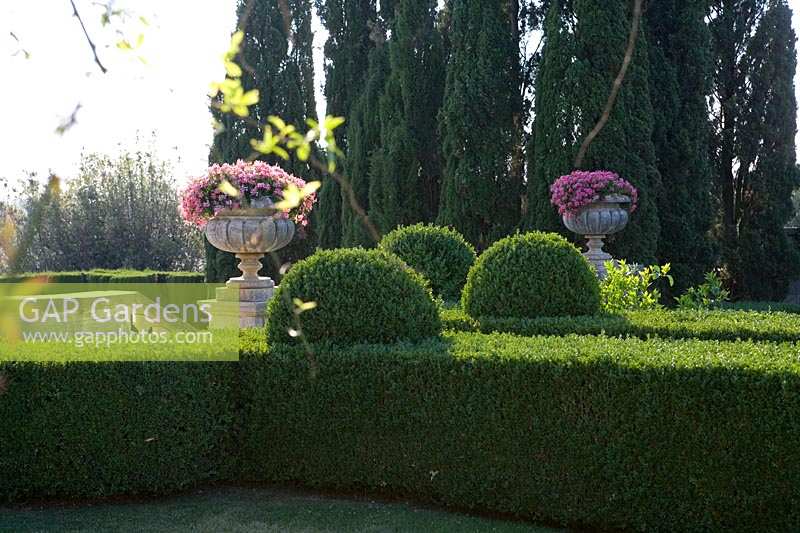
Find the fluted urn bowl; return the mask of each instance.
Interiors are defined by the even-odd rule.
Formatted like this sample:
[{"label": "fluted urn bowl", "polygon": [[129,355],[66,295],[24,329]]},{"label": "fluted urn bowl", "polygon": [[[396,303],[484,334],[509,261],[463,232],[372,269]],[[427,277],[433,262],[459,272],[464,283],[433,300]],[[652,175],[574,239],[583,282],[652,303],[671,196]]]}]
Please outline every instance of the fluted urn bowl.
[{"label": "fluted urn bowl", "polygon": [[584,236],[587,240],[587,250],[583,255],[595,268],[598,276],[602,279],[608,274],[604,263],[613,260],[612,256],[603,250],[603,239],[607,236],[618,232],[625,228],[629,219],[629,208],[631,201],[629,197],[624,195],[607,195],[600,200],[584,207],[575,214],[569,214],[562,217],[563,223],[570,231]]},{"label": "fluted urn bowl", "polygon": [[627,225],[629,218],[630,197],[622,195],[610,195],[604,197],[599,201],[582,208],[577,214],[564,215],[562,218],[565,225],[572,232],[586,236],[590,235],[605,236],[619,232]]},{"label": "fluted urn bowl", "polygon": [[221,212],[216,216],[208,221],[205,230],[206,237],[213,246],[221,250],[237,254],[263,254],[281,249],[289,244],[294,236],[295,228],[294,223],[290,220],[273,218],[275,211],[271,209],[241,209]]}]

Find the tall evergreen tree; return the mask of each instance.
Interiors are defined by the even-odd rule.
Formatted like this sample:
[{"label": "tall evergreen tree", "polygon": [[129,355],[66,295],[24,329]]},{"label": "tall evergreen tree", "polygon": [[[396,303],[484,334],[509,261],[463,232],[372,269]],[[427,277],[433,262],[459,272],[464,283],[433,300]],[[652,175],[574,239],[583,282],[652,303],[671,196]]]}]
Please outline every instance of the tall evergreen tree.
[{"label": "tall evergreen tree", "polygon": [[[545,23],[543,56],[536,85],[533,143],[529,152],[528,204],[526,226],[540,229],[567,233],[550,201],[549,187],[559,176],[570,172],[581,142],[598,121],[624,57],[631,25],[631,3],[626,0],[552,0]],[[624,232],[609,240],[609,249],[615,256],[643,263],[655,262],[659,225],[656,204],[660,183],[652,138],[653,120],[649,89],[649,71],[646,34],[640,32],[634,56],[608,122],[589,148],[582,165],[583,169],[605,169],[615,171],[636,186],[640,195],[639,207]]]},{"label": "tall evergreen tree", "polygon": [[[357,202],[363,210],[371,215],[370,193],[378,189],[371,187],[370,178],[373,158],[377,149],[380,145],[380,131],[379,104],[389,70],[387,47],[379,44],[370,54],[369,73],[364,91],[359,97],[350,117],[347,134],[349,148],[347,155],[347,174]],[[375,245],[375,239],[365,226],[363,221],[353,209],[347,196],[343,190],[342,207],[342,245],[371,247]]]},{"label": "tall evergreen tree", "polygon": [[444,166],[438,223],[455,227],[478,248],[485,248],[495,239],[511,231],[519,221],[522,175],[512,173],[512,157],[520,135],[515,119],[521,109],[519,56],[516,38],[517,24],[516,2],[503,0],[458,0],[450,5],[449,57],[447,66],[443,106],[439,118]]},{"label": "tall evergreen tree", "polygon": [[676,293],[702,281],[703,274],[714,266],[715,250],[710,237],[714,214],[711,194],[713,175],[709,158],[710,126],[707,99],[711,92],[711,75],[713,63],[710,35],[705,19],[708,8],[707,2],[698,0],[660,0],[650,4],[646,14],[650,62],[650,89],[654,115],[653,140],[663,187],[657,203],[661,229],[657,253],[660,263],[671,263]]},{"label": "tall evergreen tree", "polygon": [[764,299],[783,298],[788,283],[798,272],[798,257],[783,231],[783,226],[792,216],[791,192],[796,183],[796,160],[795,143],[797,106],[793,80],[796,68],[795,34],[791,25],[791,11],[785,0],[752,0],[746,1],[718,0],[713,3],[711,26],[715,49],[714,96],[716,100],[714,123],[715,131],[713,153],[721,215],[720,233],[724,263],[737,296]]},{"label": "tall evergreen tree", "polygon": [[[325,47],[325,93],[328,114],[349,119],[368,72],[369,54],[374,45],[373,32],[380,32],[375,0],[316,0],[317,11],[329,34]],[[318,205],[313,213],[319,247],[334,248],[340,245],[342,234],[342,189],[334,179],[326,178],[319,193]],[[335,132],[338,145],[346,153],[348,149],[347,128],[341,128]],[[340,167],[340,171],[347,169]]]},{"label": "tall evergreen tree", "polygon": [[[303,125],[306,118],[316,117],[311,20],[311,0],[238,0],[237,17],[245,35],[239,62],[243,68],[242,83],[245,90],[259,89],[259,102],[250,107],[250,119],[260,124],[266,124],[268,115],[278,115],[288,123]],[[209,157],[210,163],[232,162],[249,157],[254,153],[249,140],[261,138],[262,134],[255,125],[228,114],[221,114],[212,105],[212,113],[222,126],[222,131],[216,135]],[[210,281],[223,281],[232,276],[240,275],[234,255],[219,251],[206,243],[207,266],[206,273]],[[271,155],[260,157],[308,181],[318,179],[318,175],[307,163],[294,159],[287,161]],[[278,253],[283,261],[290,261],[305,257],[312,249],[312,238],[308,236],[304,239],[297,239],[286,249]],[[273,277],[277,276],[277,270],[271,261],[264,259],[266,270]]]},{"label": "tall evergreen tree", "polygon": [[442,103],[443,81],[442,76],[443,64],[441,39],[436,26],[437,0],[396,0],[391,39],[388,44],[390,65],[390,72],[380,103],[380,146],[375,155],[371,174],[370,215],[384,233],[399,225],[433,220],[438,212],[441,168],[436,117]]}]

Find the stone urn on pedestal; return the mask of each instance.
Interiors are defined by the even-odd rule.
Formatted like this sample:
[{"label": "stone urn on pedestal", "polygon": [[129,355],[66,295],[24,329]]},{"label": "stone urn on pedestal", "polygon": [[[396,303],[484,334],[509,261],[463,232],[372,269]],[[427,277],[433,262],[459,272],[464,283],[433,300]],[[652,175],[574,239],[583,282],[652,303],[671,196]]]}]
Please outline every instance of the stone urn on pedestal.
[{"label": "stone urn on pedestal", "polygon": [[571,231],[587,238],[587,250],[583,255],[596,269],[599,278],[604,279],[607,274],[604,262],[613,260],[612,256],[603,250],[603,239],[609,235],[616,233],[624,229],[628,222],[631,198],[627,196],[618,194],[604,195],[600,200],[587,205],[576,212],[562,215],[563,224]]},{"label": "stone urn on pedestal", "polygon": [[238,267],[242,274],[227,281],[226,287],[217,289],[217,305],[212,306],[212,319],[221,319],[218,323],[234,325],[236,321],[230,319],[238,316],[238,327],[263,327],[266,322],[266,306],[274,291],[274,282],[270,277],[260,277],[258,273],[261,268],[261,259],[267,253],[279,250],[290,244],[295,232],[295,225],[291,220],[274,217],[279,212],[271,206],[254,206],[250,208],[223,210],[209,220],[205,228],[205,234],[209,242],[218,249],[235,254],[240,261]]}]

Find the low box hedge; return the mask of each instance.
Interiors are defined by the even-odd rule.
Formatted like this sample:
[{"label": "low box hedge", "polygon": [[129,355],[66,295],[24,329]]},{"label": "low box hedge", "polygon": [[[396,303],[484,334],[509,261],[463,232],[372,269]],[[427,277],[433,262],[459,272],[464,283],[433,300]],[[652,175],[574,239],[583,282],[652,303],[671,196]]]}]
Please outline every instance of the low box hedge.
[{"label": "low box hedge", "polygon": [[170,492],[225,476],[233,441],[232,426],[235,404],[232,392],[234,365],[230,363],[0,363],[0,502],[45,498],[91,498],[125,494],[150,494]]},{"label": "low box hedge", "polygon": [[457,331],[502,332],[525,336],[546,335],[605,335],[617,337],[635,337],[646,338],[652,336],[679,339],[724,340],[734,341],[739,339],[744,340],[786,342],[800,342],[800,318],[797,314],[778,312],[771,313],[727,310],[705,311],[679,311],[673,310],[631,311],[622,315],[606,314],[590,316],[564,317],[544,317],[532,319],[500,318],[486,317],[474,320],[458,308],[441,310],[442,323],[445,330]]},{"label": "low box hedge", "polygon": [[800,305],[794,303],[767,301],[739,301],[737,302],[725,302],[721,304],[722,309],[770,312],[779,312],[800,314]]},{"label": "low box hedge", "polygon": [[0,276],[0,283],[20,283],[35,280],[44,281],[50,283],[85,283],[85,276],[83,272],[77,271],[75,272],[51,272],[29,273]]},{"label": "low box hedge", "polygon": [[96,269],[87,271],[28,273],[14,275],[0,276],[0,283],[19,283],[36,279],[43,280],[49,283],[204,283],[204,274],[192,272],[168,272],[125,270],[114,270]]},{"label": "low box hedge", "polygon": [[796,345],[576,337],[521,337],[459,333],[426,344],[317,349],[318,376],[312,377],[302,351],[282,348],[264,357],[241,361],[243,407],[239,445],[242,474],[247,481],[290,482],[326,489],[378,493],[562,524],[644,531],[796,531],[800,523],[800,370]]}]

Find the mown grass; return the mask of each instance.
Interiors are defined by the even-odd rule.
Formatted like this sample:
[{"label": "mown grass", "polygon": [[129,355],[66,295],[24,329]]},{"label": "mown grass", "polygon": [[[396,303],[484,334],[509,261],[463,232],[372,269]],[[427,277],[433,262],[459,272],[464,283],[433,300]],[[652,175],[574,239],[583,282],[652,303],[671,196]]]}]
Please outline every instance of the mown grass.
[{"label": "mown grass", "polygon": [[182,532],[186,531],[246,533],[255,532],[350,532],[419,531],[440,532],[557,533],[555,529],[539,528],[523,523],[500,521],[417,507],[408,504],[345,500],[291,492],[248,488],[223,488],[193,492],[188,495],[140,503],[121,503],[66,507],[48,506],[24,509],[0,509],[0,531],[22,532],[68,530],[74,532],[117,531]]}]

